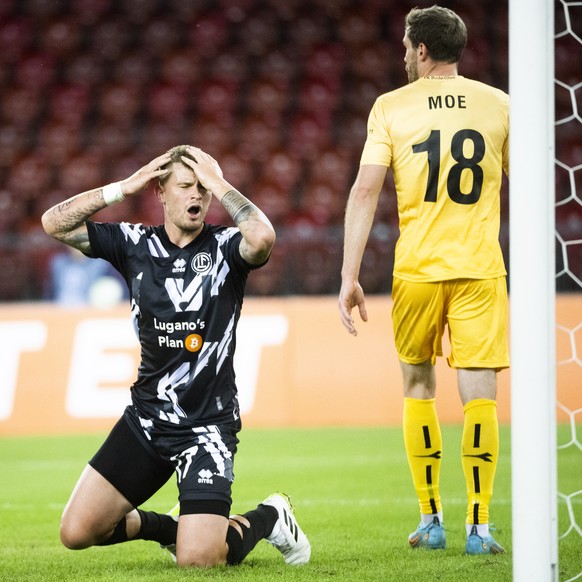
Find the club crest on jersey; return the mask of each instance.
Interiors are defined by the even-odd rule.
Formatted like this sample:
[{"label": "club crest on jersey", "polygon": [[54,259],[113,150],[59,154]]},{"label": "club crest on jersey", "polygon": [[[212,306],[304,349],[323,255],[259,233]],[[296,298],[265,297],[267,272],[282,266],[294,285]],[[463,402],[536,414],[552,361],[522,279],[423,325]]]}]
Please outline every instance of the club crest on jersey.
[{"label": "club crest on jersey", "polygon": [[195,255],[192,259],[191,264],[191,268],[198,274],[202,275],[206,274],[211,270],[212,266],[212,258],[210,254],[206,252],[200,252]]}]

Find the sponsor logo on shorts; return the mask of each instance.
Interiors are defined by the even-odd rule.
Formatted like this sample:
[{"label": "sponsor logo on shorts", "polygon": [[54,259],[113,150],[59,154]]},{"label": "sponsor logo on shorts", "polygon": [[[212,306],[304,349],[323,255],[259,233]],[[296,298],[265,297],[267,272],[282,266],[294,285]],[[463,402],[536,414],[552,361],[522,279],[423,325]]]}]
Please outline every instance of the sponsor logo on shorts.
[{"label": "sponsor logo on shorts", "polygon": [[199,483],[209,484],[212,485],[213,483],[213,474],[210,470],[206,469],[202,469],[198,474],[199,475],[198,482]]}]

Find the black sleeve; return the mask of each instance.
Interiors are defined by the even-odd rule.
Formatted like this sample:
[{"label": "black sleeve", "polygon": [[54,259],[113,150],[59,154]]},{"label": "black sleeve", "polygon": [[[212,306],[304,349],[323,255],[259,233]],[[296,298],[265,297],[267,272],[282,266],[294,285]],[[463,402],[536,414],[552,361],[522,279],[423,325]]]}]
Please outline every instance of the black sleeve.
[{"label": "black sleeve", "polygon": [[242,233],[241,235],[240,231],[233,238],[233,243],[234,243],[231,247],[234,255],[236,255],[236,258],[233,257],[237,265],[247,272],[258,269],[264,266],[268,263],[270,257],[268,257],[263,263],[259,264],[253,264],[249,263],[241,256],[240,251],[240,244],[243,238]]},{"label": "black sleeve", "polygon": [[111,263],[115,269],[125,276],[125,272],[127,245],[126,240],[118,223],[104,223],[87,221],[87,226],[91,251],[90,257],[95,258],[101,258]]}]

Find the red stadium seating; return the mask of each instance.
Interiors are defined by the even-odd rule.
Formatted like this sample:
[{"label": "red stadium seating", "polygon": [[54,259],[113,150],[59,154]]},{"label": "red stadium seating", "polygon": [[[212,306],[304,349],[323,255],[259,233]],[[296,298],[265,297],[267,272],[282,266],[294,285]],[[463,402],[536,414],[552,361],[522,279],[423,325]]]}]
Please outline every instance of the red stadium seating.
[{"label": "red stadium seating", "polygon": [[[25,292],[0,287],[0,299],[41,298],[43,288],[24,268],[26,261],[7,258],[8,233],[22,233],[22,249],[26,249],[26,233],[38,231],[41,212],[61,198],[125,177],[170,146],[195,142],[218,159],[227,178],[259,204],[273,220],[278,230],[277,248],[270,264],[250,277],[249,292],[263,295],[285,293],[333,293],[338,292],[343,210],[365,138],[367,116],[376,96],[406,82],[401,41],[405,7],[395,0],[284,0],[219,0],[215,2],[144,0],[8,0],[0,3],[0,175],[8,192],[0,192],[0,208],[9,204],[11,220],[0,221],[0,253],[8,270]],[[471,27],[472,41],[463,59],[463,73],[507,89],[507,14],[501,4],[479,1],[459,5]],[[385,251],[397,229],[393,194],[388,187],[375,218],[383,235],[372,240],[368,260],[369,291],[385,292],[389,285],[390,258]],[[131,210],[132,220],[149,222],[162,219],[158,202],[149,194],[128,206],[108,208],[104,216],[114,218]],[[556,75],[565,81],[578,72],[571,42],[565,38],[556,42]],[[566,136],[565,160],[580,161],[580,136]],[[556,99],[559,116],[572,114],[571,94],[562,89]],[[228,220],[221,205],[212,204],[208,220]],[[48,254],[55,250],[49,238],[42,236]],[[570,178],[559,172],[560,183]]]}]

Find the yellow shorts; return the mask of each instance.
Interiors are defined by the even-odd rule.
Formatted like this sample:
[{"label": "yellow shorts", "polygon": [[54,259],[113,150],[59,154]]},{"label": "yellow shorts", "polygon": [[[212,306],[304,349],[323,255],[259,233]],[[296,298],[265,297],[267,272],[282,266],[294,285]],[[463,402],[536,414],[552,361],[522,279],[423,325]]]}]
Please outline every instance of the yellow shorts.
[{"label": "yellow shorts", "polygon": [[447,323],[451,348],[451,352],[447,359],[452,368],[488,368],[501,369],[509,366],[509,351],[507,333],[508,301],[505,276],[487,280],[462,279],[438,282],[421,283],[405,281],[394,277],[392,293],[393,301],[392,317],[396,349],[400,360],[409,364],[418,364],[429,360],[434,364],[437,356],[443,356],[442,339]]}]

